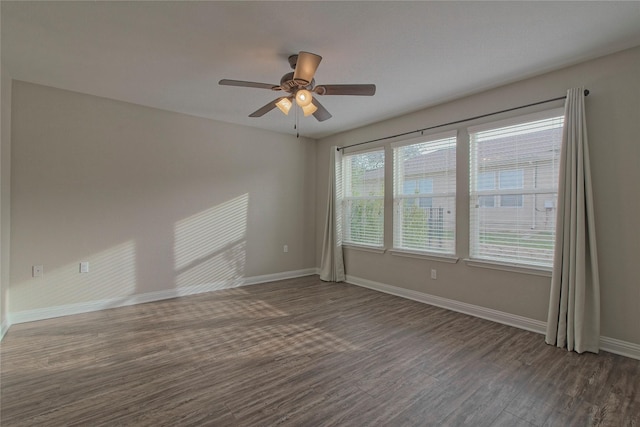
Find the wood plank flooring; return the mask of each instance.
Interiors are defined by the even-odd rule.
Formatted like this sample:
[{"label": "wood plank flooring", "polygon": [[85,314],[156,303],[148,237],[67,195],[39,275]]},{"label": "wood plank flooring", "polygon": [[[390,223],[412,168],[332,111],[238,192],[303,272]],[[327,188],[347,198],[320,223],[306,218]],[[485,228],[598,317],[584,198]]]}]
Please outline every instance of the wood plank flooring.
[{"label": "wood plank flooring", "polygon": [[300,278],[13,326],[1,344],[1,426],[115,425],[168,426],[509,426],[640,426],[640,362],[608,353],[579,355],[544,344],[543,336],[347,284],[323,283],[315,276]]}]

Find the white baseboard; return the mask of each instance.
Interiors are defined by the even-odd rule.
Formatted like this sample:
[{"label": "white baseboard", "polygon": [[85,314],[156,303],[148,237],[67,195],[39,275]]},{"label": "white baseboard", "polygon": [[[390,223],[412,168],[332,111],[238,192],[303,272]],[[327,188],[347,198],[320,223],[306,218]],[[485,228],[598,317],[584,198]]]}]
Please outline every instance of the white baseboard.
[{"label": "white baseboard", "polygon": [[70,315],[98,311],[106,309],[133,305],[197,294],[236,287],[245,286],[274,281],[300,277],[316,274],[316,268],[298,270],[236,279],[190,287],[185,287],[141,294],[118,298],[114,298],[36,309],[10,313],[8,317],[10,325]]},{"label": "white baseboard", "polygon": [[250,285],[263,283],[294,278],[301,277],[318,274],[317,268],[307,268],[309,269],[298,270],[279,273],[256,276],[245,278],[244,277],[242,286],[246,285]]},{"label": "white baseboard", "polygon": [[640,345],[637,344],[608,337],[601,336],[600,341],[600,346],[601,350],[620,355],[635,359],[640,360]]},{"label": "white baseboard", "polygon": [[[353,276],[347,275],[346,282],[355,285],[405,298],[462,313],[507,325],[541,334],[546,334],[546,322],[528,318],[504,312],[466,303],[394,286]],[[601,350],[640,360],[640,345],[608,337],[601,337],[600,342]]]},{"label": "white baseboard", "polygon": [[352,276],[347,275],[346,282],[356,285],[413,300],[435,306],[504,324],[526,330],[538,333],[545,333],[546,323],[536,320],[462,302],[402,288]]},{"label": "white baseboard", "polygon": [[0,341],[3,339],[10,326],[10,325],[7,318],[3,318],[0,324]]}]

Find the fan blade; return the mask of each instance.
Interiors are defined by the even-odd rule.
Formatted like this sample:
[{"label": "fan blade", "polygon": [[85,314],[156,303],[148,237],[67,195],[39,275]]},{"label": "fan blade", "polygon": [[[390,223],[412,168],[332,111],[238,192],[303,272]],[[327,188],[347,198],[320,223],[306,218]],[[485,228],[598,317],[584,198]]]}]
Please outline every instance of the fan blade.
[{"label": "fan blade", "polygon": [[240,87],[245,87],[265,89],[276,90],[281,90],[280,86],[278,85],[269,84],[256,82],[243,81],[235,80],[223,79],[219,81],[219,85],[235,86]]},{"label": "fan blade", "polygon": [[276,103],[280,101],[280,100],[285,97],[280,97],[270,102],[257,110],[249,115],[249,117],[260,117],[262,116],[273,109],[276,108]]},{"label": "fan blade", "polygon": [[306,86],[310,84],[313,79],[314,75],[319,64],[323,57],[312,53],[302,51],[299,52],[293,78],[296,83],[302,86]]},{"label": "fan blade", "polygon": [[326,120],[332,117],[332,115],[326,109],[316,98],[312,98],[312,102],[317,108],[317,109],[313,114],[313,115],[317,120],[321,122]]},{"label": "fan blade", "polygon": [[314,92],[320,95],[346,95],[369,96],[373,96],[376,91],[376,86],[373,84],[350,84],[348,85],[319,85],[314,88]]}]

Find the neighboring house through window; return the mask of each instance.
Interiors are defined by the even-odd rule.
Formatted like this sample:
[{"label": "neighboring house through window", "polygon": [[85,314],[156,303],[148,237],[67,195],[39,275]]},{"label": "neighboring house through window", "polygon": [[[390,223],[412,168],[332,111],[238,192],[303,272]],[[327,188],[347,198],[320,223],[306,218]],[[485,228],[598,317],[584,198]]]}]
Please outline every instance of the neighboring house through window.
[{"label": "neighboring house through window", "polygon": [[456,132],[448,133],[419,138],[392,144],[394,156],[394,185],[393,248],[397,250],[408,250],[450,255],[455,253],[455,210],[456,188]]},{"label": "neighboring house through window", "polygon": [[563,125],[563,110],[554,110],[499,122],[486,124],[469,128],[470,144],[470,258],[542,267],[552,267],[555,236],[555,210],[558,187],[559,160]]},{"label": "neighboring house through window", "polygon": [[495,190],[496,186],[495,182],[496,178],[495,172],[478,172],[477,182],[478,202],[478,207],[486,207],[491,208],[495,207],[495,195],[485,195],[485,192],[492,192]]},{"label": "neighboring house through window", "polygon": [[[424,195],[433,193],[433,178],[421,178],[416,180],[410,180],[404,182],[403,194],[408,195]],[[417,197],[415,198],[405,200],[405,206],[415,205],[424,208],[432,208],[432,197]]]},{"label": "neighboring house through window", "polygon": [[[523,169],[508,169],[499,171],[499,190],[522,190],[524,187],[524,178]],[[500,194],[500,207],[523,207],[523,199],[525,197],[521,194]]]}]

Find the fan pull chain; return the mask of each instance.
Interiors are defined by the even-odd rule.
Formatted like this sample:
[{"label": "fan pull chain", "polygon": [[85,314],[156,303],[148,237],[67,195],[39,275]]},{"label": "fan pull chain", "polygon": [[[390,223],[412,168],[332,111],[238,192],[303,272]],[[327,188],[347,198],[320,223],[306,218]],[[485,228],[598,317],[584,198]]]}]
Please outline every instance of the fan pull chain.
[{"label": "fan pull chain", "polygon": [[298,131],[296,133],[296,137],[298,140],[300,135],[299,132],[299,121],[298,108],[295,108],[295,120],[294,129]]}]

